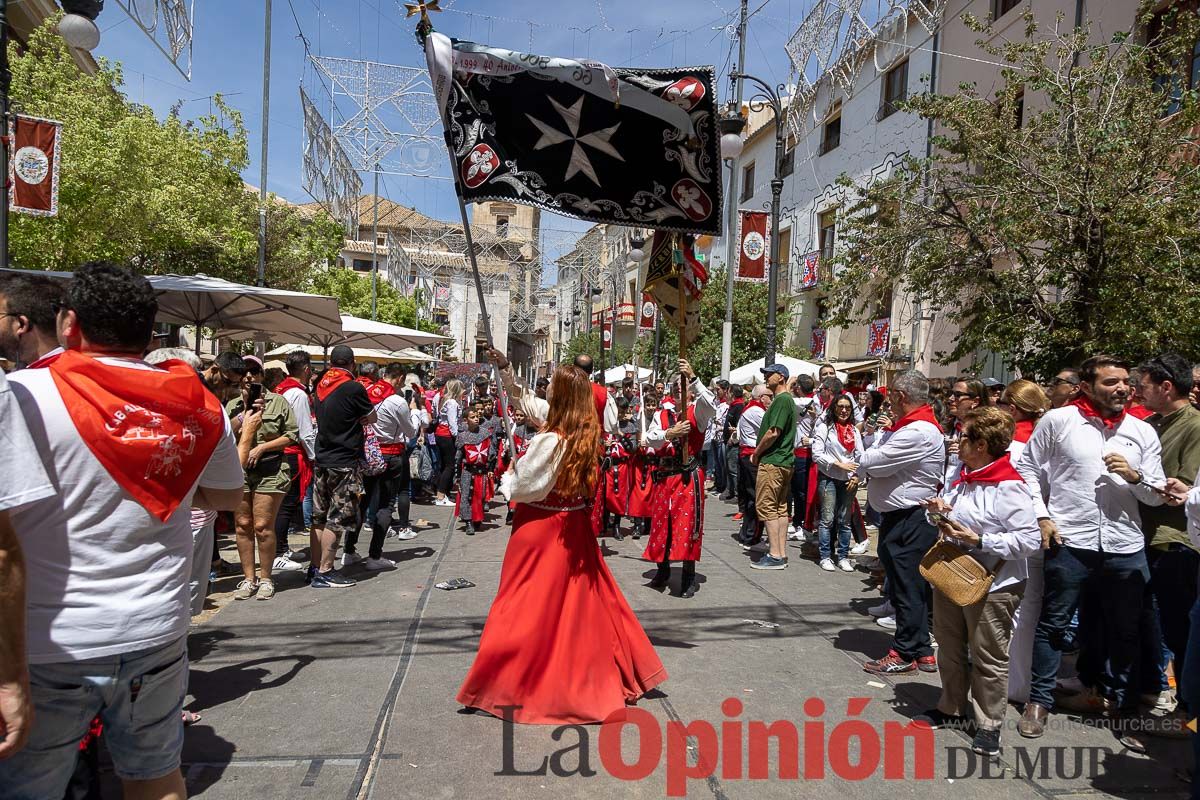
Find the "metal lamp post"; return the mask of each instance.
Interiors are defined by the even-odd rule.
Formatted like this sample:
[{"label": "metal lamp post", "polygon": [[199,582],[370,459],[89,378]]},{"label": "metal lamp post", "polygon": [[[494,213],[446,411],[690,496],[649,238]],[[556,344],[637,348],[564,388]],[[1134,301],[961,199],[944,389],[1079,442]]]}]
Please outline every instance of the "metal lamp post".
[{"label": "metal lamp post", "polygon": [[785,145],[785,134],[782,97],[787,90],[782,84],[773,89],[770,85],[758,78],[744,73],[734,73],[733,78],[749,81],[757,87],[757,93],[749,102],[751,110],[760,111],[768,106],[774,111],[775,146],[774,173],[770,184],[772,193],[771,208],[770,254],[768,288],[768,313],[766,329],[765,364],[772,364],[775,360],[777,344],[777,311],[779,276],[779,225],[781,196],[783,185],[782,171]]}]

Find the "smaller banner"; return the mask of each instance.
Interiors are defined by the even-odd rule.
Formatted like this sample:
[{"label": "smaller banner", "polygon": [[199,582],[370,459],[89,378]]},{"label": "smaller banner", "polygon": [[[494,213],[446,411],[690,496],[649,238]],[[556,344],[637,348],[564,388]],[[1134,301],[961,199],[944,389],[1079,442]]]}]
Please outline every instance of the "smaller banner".
[{"label": "smaller banner", "polygon": [[798,289],[802,290],[814,288],[818,285],[819,279],[819,274],[818,270],[820,257],[820,250],[807,253],[800,257],[799,262],[797,266],[799,277],[797,284]]},{"label": "smaller banner", "polygon": [[643,292],[640,306],[638,328],[641,331],[651,331],[655,329],[657,314],[657,307],[650,295]]},{"label": "smaller banner", "polygon": [[62,124],[56,121],[20,115],[15,115],[12,124],[12,155],[10,159],[10,206],[13,211],[38,216],[53,216],[57,214],[59,174],[59,140]]},{"label": "smaller banner", "polygon": [[[700,289],[707,277],[704,267],[696,261],[694,253],[689,261],[683,251],[692,248],[693,244],[690,238],[657,231],[651,241],[648,256],[642,263],[639,281],[656,304],[657,310],[663,314],[663,324],[674,326],[680,330],[680,337],[685,345],[695,340],[700,332],[700,302],[685,299],[698,285]],[[686,314],[683,306],[686,302]]]},{"label": "smaller banner", "polygon": [[867,354],[873,356],[883,356],[887,354],[890,348],[890,318],[881,318],[870,323],[868,333]]},{"label": "smaller banner", "polygon": [[602,326],[602,345],[605,347],[610,347],[612,343],[612,319],[611,314],[605,314]]},{"label": "smaller banner", "polygon": [[740,211],[738,235],[739,248],[738,265],[736,281],[765,282],[767,278],[767,265],[769,256],[767,244],[768,224],[768,216],[766,212],[748,211]]},{"label": "smaller banner", "polygon": [[827,331],[823,328],[813,328],[811,334],[811,348],[812,357],[822,359],[825,357],[825,352],[827,336]]}]

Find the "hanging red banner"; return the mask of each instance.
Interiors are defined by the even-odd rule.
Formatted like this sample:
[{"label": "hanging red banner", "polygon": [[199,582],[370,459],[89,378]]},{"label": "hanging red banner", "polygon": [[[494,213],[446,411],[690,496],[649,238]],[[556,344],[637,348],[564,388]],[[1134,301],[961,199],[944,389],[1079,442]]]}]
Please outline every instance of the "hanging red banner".
[{"label": "hanging red banner", "polygon": [[20,115],[15,115],[11,126],[12,144],[9,173],[10,189],[9,203],[12,211],[38,216],[53,216],[57,214],[59,174],[59,141],[62,124],[56,121]]},{"label": "hanging red banner", "polygon": [[811,332],[811,353],[813,358],[822,359],[825,357],[825,352],[827,336],[827,331],[823,328],[813,328]]},{"label": "hanging red banner", "polygon": [[604,321],[602,325],[602,345],[605,347],[609,347],[612,343],[612,317],[611,313],[606,313],[604,316]]},{"label": "hanging red banner", "polygon": [[815,288],[819,281],[819,270],[820,250],[807,253],[800,257],[798,268],[799,278],[796,284],[800,290]]},{"label": "hanging red banner", "polygon": [[740,211],[738,237],[739,249],[736,279],[740,281],[766,282],[768,260],[770,256],[767,245],[768,225],[768,216],[766,212]]},{"label": "hanging red banner", "polygon": [[873,356],[885,356],[890,350],[890,318],[880,318],[869,324],[867,354]]},{"label": "hanging red banner", "polygon": [[650,295],[646,293],[643,293],[640,307],[638,329],[641,331],[653,331],[656,325],[657,311],[657,307]]}]

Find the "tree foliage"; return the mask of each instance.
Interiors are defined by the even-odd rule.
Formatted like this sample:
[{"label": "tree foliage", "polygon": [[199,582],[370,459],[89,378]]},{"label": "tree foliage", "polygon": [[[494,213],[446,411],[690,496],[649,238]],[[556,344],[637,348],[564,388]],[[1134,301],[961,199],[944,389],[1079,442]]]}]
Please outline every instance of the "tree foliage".
[{"label": "tree foliage", "polygon": [[[314,271],[303,290],[337,298],[341,313],[371,319],[371,277],[343,267]],[[376,292],[377,319],[382,322],[432,332],[440,332],[437,326],[427,320],[418,320],[416,301],[401,294],[385,280],[377,281]]]},{"label": "tree foliage", "polygon": [[[103,258],[132,264],[145,273],[205,274],[253,284],[257,276],[258,202],[239,177],[248,162],[247,137],[241,114],[214,96],[213,112],[192,123],[173,113],[160,122],[150,108],[130,103],[122,93],[123,78],[120,66],[101,60],[97,74],[90,77],[77,69],[51,19],[31,36],[24,52],[10,44],[13,104],[24,113],[61,120],[59,213],[49,218],[12,215],[9,248],[14,264],[30,269],[70,269],[84,261]],[[284,288],[301,288],[312,265],[336,256],[343,236],[329,220],[303,220],[295,208],[276,201],[268,209],[266,283]]]},{"label": "tree foliage", "polygon": [[[1200,295],[1194,288],[1200,273],[1200,154],[1195,137],[1200,114],[1196,90],[1181,91],[1181,65],[1189,65],[1198,29],[1193,12],[1181,11],[1177,31],[1146,40],[1147,15],[1138,29],[1097,44],[1088,27],[1064,33],[1039,30],[1029,14],[1023,38],[1000,45],[978,45],[1003,64],[1003,87],[994,99],[965,84],[952,96],[926,94],[909,99],[905,108],[933,121],[937,134],[931,158],[910,157],[893,176],[864,187],[841,181],[853,198],[842,221],[843,249],[834,262],[840,274],[831,291],[831,324],[842,325],[867,318],[879,289],[896,285],[962,328],[954,349],[937,357],[947,362],[993,350],[1022,371],[1043,375],[1100,351],[1136,359],[1170,349],[1200,357]],[[981,22],[965,16],[966,23],[986,38],[991,33]]]},{"label": "tree foliage", "polygon": [[[568,341],[564,349],[561,361],[568,363],[579,355],[589,355],[598,369],[600,364],[600,334],[598,329],[590,332],[584,332],[576,334]],[[606,369],[616,365],[632,362],[633,353],[631,349],[619,344],[615,344],[611,347],[606,349],[604,355],[604,364]]]}]

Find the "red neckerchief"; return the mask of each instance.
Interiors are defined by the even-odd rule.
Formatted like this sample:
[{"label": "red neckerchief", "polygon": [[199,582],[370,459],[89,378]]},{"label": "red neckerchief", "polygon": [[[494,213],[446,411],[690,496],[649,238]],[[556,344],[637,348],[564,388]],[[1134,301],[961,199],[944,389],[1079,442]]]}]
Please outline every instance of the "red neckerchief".
[{"label": "red neckerchief", "polygon": [[57,360],[65,352],[64,348],[59,347],[54,349],[27,365],[25,369],[47,368]]},{"label": "red neckerchief", "polygon": [[1127,413],[1124,408],[1119,414],[1114,417],[1107,419],[1101,416],[1090,399],[1082,393],[1069,403],[1076,407],[1085,419],[1097,419],[1106,429],[1113,430],[1119,426],[1124,419]]},{"label": "red neckerchief", "polygon": [[835,429],[838,440],[847,453],[854,453],[856,444],[854,435],[855,429],[852,423],[847,423],[835,422]]},{"label": "red neckerchief", "polygon": [[743,414],[747,412],[750,408],[761,408],[765,409],[765,405],[758,399],[753,399],[745,404],[744,403]]},{"label": "red neckerchief", "polygon": [[1029,440],[1034,430],[1035,424],[1033,420],[1024,420],[1015,422],[1015,429],[1013,437],[1013,441],[1020,443],[1027,443]]},{"label": "red neckerchief", "polygon": [[963,483],[996,484],[1006,481],[1019,481],[1023,480],[1011,464],[1011,454],[1006,453],[999,458],[984,467],[977,470],[968,470],[964,465],[959,478],[951,485],[956,486]]},{"label": "red neckerchief", "polygon": [[931,406],[926,403],[905,415],[888,426],[885,430],[894,432],[909,424],[920,421],[924,421],[932,423],[940,432],[941,428]]},{"label": "red neckerchief", "polygon": [[288,390],[293,389],[299,389],[302,391],[306,392],[305,387],[297,380],[293,376],[288,376],[277,385],[275,392],[281,395]]},{"label": "red neckerchief", "polygon": [[1140,403],[1134,403],[1126,407],[1127,412],[1132,416],[1138,419],[1145,420],[1154,414],[1154,413]]},{"label": "red neckerchief", "polygon": [[390,384],[385,381],[379,380],[367,387],[368,397],[374,405],[377,405],[390,396],[395,394],[395,390]]},{"label": "red neckerchief", "polygon": [[207,391],[192,368],[180,360],[164,361],[155,371],[114,366],[75,351],[65,351],[48,367],[64,404],[83,442],[115,481],[155,517],[164,522],[176,511],[198,479],[224,433],[224,410],[215,396]]},{"label": "red neckerchief", "polygon": [[346,370],[341,368],[333,367],[326,371],[322,377],[316,388],[316,393],[318,400],[323,401],[339,386],[353,379],[350,373]]}]

